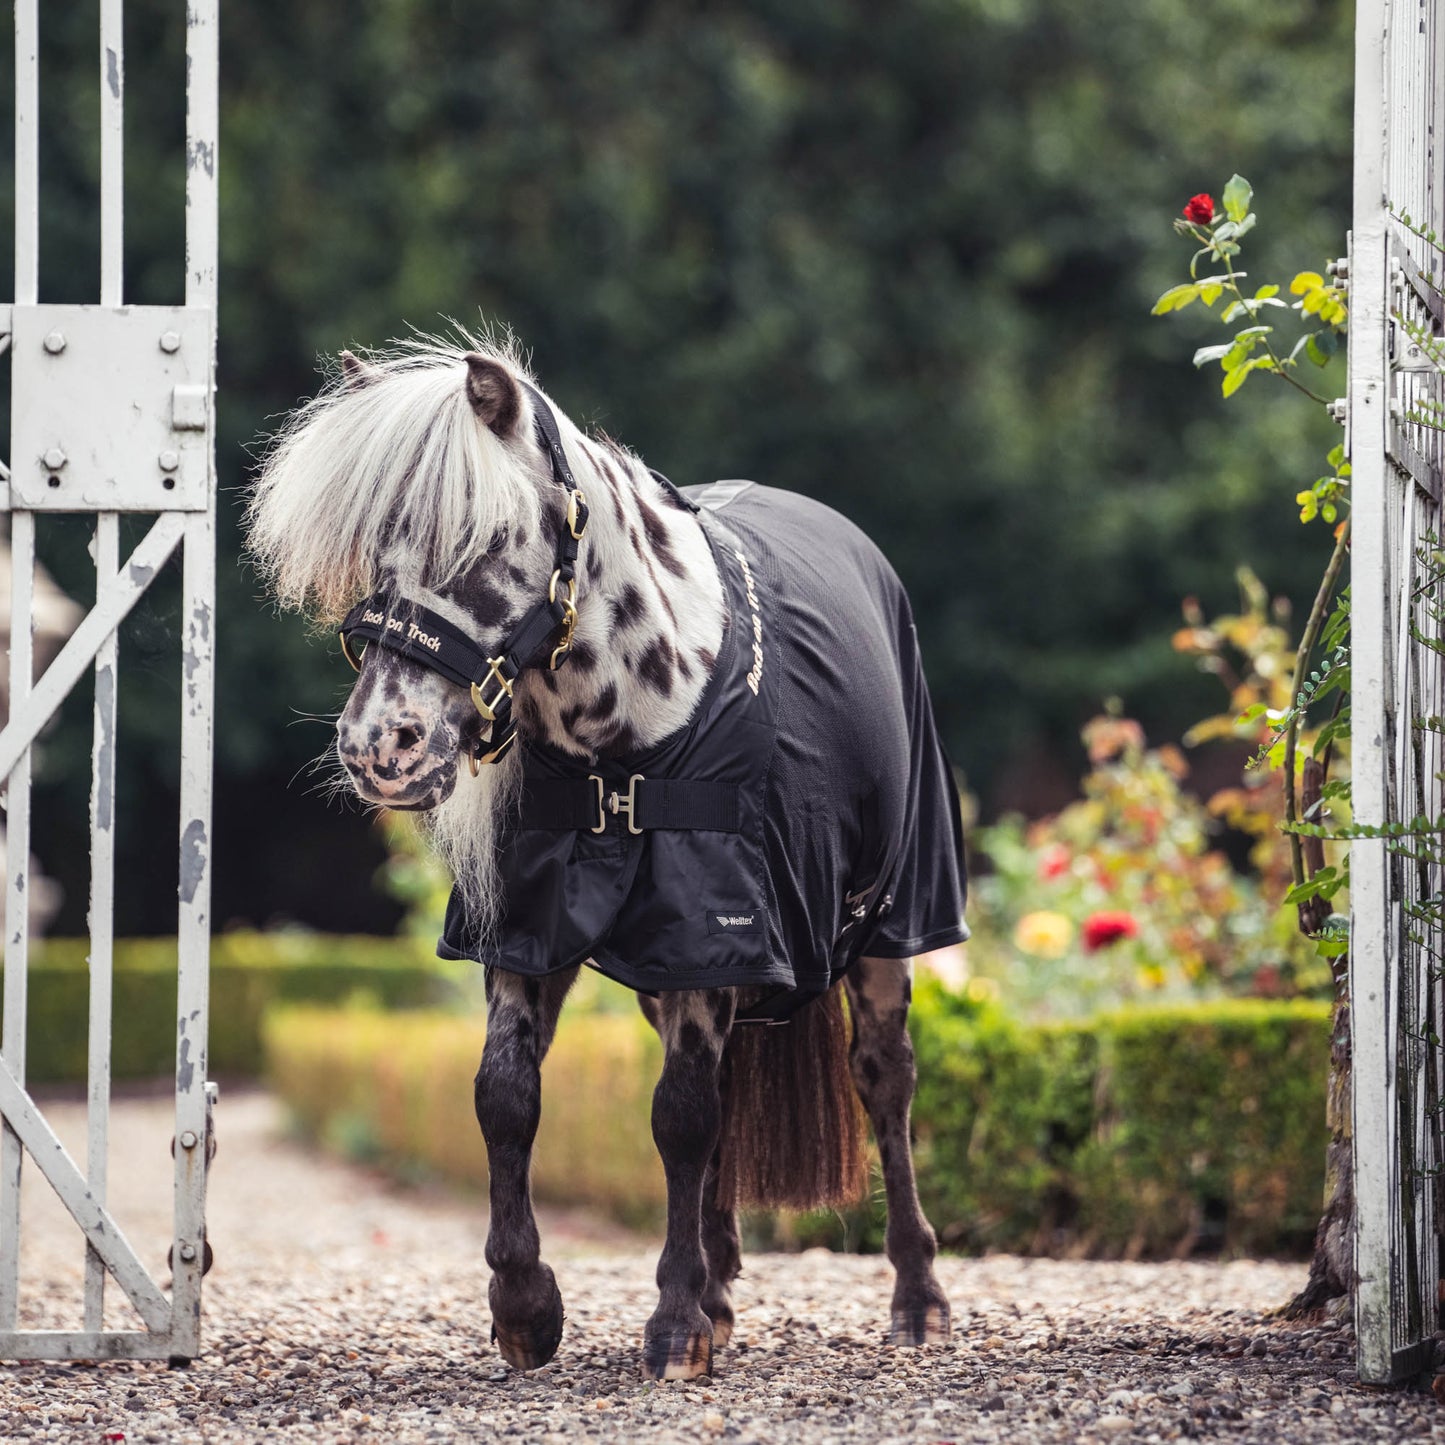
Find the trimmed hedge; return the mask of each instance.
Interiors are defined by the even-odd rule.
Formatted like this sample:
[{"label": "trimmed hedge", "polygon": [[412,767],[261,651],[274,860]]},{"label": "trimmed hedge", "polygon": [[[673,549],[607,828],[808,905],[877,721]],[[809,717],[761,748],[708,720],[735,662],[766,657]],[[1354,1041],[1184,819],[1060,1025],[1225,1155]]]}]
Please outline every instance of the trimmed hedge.
[{"label": "trimmed hedge", "polygon": [[1242,1001],[1110,1012],[1085,1021],[1028,1027],[1015,1024],[995,1004],[979,1004],[928,983],[920,990],[915,1040],[921,1078],[915,1111],[920,1181],[925,1207],[945,1242],[956,1247],[1139,1256],[1218,1248],[1232,1254],[1307,1250],[1321,1211],[1327,1134],[1324,1115],[1329,1057],[1329,1003]]},{"label": "trimmed hedge", "polygon": [[[1326,1136],[1323,1116],[1329,1047],[1329,1008],[1322,1004],[1242,1002],[1112,1013],[1079,1023],[1025,1027],[998,1009],[925,980],[918,990],[912,1022],[921,1078],[914,1114],[921,1194],[945,1244],[961,1249],[1141,1256],[1209,1248],[1234,1253],[1291,1252],[1308,1246],[1321,1203]],[[311,1136],[409,1177],[423,1173],[478,1187],[485,1181],[485,1155],[472,1110],[472,1082],[484,1035],[482,1023],[421,1014],[390,1019],[358,1011],[278,1012],[264,1025],[269,1078]],[[660,1067],[660,1046],[640,1017],[568,1010],[544,1067],[544,1109],[533,1174],[538,1198],[601,1208],[629,1221],[655,1218],[666,1196],[650,1136],[650,1094]],[[807,1215],[787,1228],[795,1242],[836,1242],[840,1234],[874,1248],[881,1240],[881,1209],[877,1201],[841,1221],[837,1215]]]},{"label": "trimmed hedge", "polygon": [[[262,1064],[260,1025],[266,1010],[277,1004],[304,1002],[342,1004],[360,999],[387,1008],[445,1007],[462,1000],[469,977],[465,965],[448,965],[435,958],[430,947],[416,940],[239,931],[212,938],[209,1068],[212,1075],[258,1075]],[[175,1071],[176,943],[175,939],[117,939],[113,988],[112,1073],[117,1080],[163,1076]],[[28,974],[27,1077],[35,1083],[75,1082],[86,1077],[89,972],[86,940],[54,939],[35,945]]]},{"label": "trimmed hedge", "polygon": [[[264,1022],[268,1081],[287,1103],[303,1133],[351,1157],[380,1164],[405,1179],[425,1174],[481,1189],[486,1183],[486,1155],[473,1107],[473,1082],[485,1037],[483,1020],[431,1014],[387,1015],[365,1010],[338,1011],[306,1008],[277,1011]],[[662,1062],[661,1044],[639,1014],[565,1013],[543,1068],[544,1113],[534,1149],[533,1183],[539,1197],[566,1202],[585,1202],[629,1223],[652,1222],[665,1205],[665,1183],[650,1131],[650,1096]]]}]

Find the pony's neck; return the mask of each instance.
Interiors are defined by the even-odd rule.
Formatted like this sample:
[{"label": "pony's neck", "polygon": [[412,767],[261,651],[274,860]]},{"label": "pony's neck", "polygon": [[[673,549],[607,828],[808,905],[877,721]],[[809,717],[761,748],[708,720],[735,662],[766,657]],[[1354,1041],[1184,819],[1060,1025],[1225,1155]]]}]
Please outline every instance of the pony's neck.
[{"label": "pony's neck", "polygon": [[582,757],[624,756],[655,743],[686,724],[716,663],[726,621],[722,587],[710,549],[697,518],[677,504],[637,458],[574,431],[567,439],[581,468],[573,467],[588,499],[590,515],[579,561],[578,621],[570,660],[557,672],[533,669],[518,683],[516,709],[523,732]]}]

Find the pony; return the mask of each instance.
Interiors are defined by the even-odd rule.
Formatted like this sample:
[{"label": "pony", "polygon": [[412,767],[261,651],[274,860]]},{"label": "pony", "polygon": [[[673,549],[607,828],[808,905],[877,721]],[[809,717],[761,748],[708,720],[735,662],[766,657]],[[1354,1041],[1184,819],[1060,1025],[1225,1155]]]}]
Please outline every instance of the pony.
[{"label": "pony", "polygon": [[[896,1272],[887,1341],[901,1347],[948,1339],[950,1306],[934,1274],[935,1236],[919,1205],[908,1123],[917,1076],[908,1027],[912,954],[964,938],[957,796],[936,738],[902,586],[864,535],[822,505],[739,482],[685,494],[609,437],[584,434],[543,392],[514,347],[460,333],[456,339],[423,337],[362,357],[343,351],[338,373],[273,438],[249,492],[248,549],[279,604],[336,626],[358,675],[336,725],[335,756],[365,804],[415,812],[456,882],[441,954],[484,963],[487,1027],[474,1101],[488,1160],[491,1335],[508,1365],[526,1371],[552,1360],[563,1336],[563,1298],[542,1253],[529,1187],[530,1155],[541,1112],[540,1068],[579,966],[590,962],[633,987],[665,1050],[650,1117],[667,1184],[666,1233],[657,1268],[658,1302],[642,1333],[643,1377],[674,1380],[707,1374],[734,1329],[731,1287],[741,1271],[738,1207],[809,1208],[855,1202],[867,1186],[864,1113],[875,1134],[887,1203],[886,1253]],[[797,553],[818,545],[833,559],[833,581]]]}]

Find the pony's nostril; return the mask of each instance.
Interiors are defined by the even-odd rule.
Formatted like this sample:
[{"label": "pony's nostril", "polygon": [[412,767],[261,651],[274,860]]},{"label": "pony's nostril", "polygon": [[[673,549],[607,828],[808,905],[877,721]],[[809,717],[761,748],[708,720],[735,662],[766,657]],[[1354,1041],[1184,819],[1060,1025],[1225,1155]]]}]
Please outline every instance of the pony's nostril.
[{"label": "pony's nostril", "polygon": [[394,730],[394,745],[397,751],[408,751],[419,745],[422,740],[422,734],[416,729],[401,725]]}]

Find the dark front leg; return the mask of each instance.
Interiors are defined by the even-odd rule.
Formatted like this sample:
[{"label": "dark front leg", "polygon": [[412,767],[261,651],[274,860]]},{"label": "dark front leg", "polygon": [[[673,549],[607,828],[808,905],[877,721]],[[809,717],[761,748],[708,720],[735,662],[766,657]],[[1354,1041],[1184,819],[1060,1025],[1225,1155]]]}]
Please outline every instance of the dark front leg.
[{"label": "dark front leg", "polygon": [[919,1345],[948,1339],[951,1330],[949,1304],[932,1271],[937,1242],[919,1204],[911,1150],[910,1113],[916,1082],[916,1065],[906,1022],[911,999],[910,962],[861,958],[845,977],[853,1024],[850,1064],[854,1082],[872,1125],[879,1150],[887,1204],[886,1252],[896,1271],[889,1340],[894,1345]]},{"label": "dark front leg", "polygon": [[735,1318],[731,1300],[731,1285],[741,1272],[740,1240],[735,1208],[721,1206],[716,1198],[720,1169],[720,1155],[716,1150],[706,1172],[702,1201],[702,1243],[709,1277],[701,1302],[703,1311],[712,1322],[714,1348],[726,1346],[731,1339]]},{"label": "dark front leg", "polygon": [[534,1369],[548,1362],[555,1354],[562,1335],[563,1303],[551,1269],[540,1261],[540,1242],[530,1195],[530,1157],[541,1114],[540,1065],[553,1037],[562,1002],[576,975],[576,969],[537,980],[491,969],[486,980],[488,1015],[487,1036],[475,1086],[476,1111],[488,1152],[490,1215],[485,1257],[493,1272],[489,1292],[494,1337],[505,1360],[517,1369]]},{"label": "dark front leg", "polygon": [[721,1059],[734,1012],[731,990],[670,993],[657,1000],[657,1021],[665,1052],[663,1071],[653,1097],[652,1130],[664,1166],[668,1195],[667,1235],[657,1270],[660,1301],[644,1332],[643,1375],[651,1379],[685,1379],[711,1372],[714,1324],[702,1304],[709,1285],[709,1268],[702,1241],[704,1186],[718,1145],[722,1119],[720,1084]]}]

